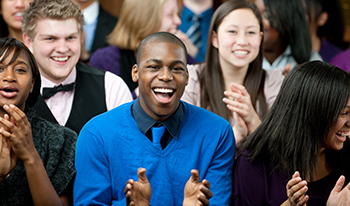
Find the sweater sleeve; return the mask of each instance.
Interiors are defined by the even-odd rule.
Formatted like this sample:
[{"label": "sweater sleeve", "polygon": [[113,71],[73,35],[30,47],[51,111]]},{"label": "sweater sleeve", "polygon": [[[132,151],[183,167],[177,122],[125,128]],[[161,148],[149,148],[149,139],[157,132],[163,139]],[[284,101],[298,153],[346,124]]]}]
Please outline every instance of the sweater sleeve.
[{"label": "sweater sleeve", "polygon": [[211,190],[214,196],[210,200],[211,205],[230,205],[231,201],[232,185],[232,170],[234,162],[235,152],[235,140],[231,126],[227,123],[226,131],[225,129],[219,143],[218,144],[216,149],[215,154],[210,164],[210,166],[205,177],[211,185]]},{"label": "sweater sleeve", "polygon": [[81,131],[77,142],[75,162],[77,172],[74,184],[73,199],[74,197],[74,205],[121,205],[125,206],[126,202],[125,199],[114,200],[113,198],[112,183],[108,159],[106,156],[103,144],[103,140],[101,139],[94,133],[93,128],[90,128],[88,123]]}]

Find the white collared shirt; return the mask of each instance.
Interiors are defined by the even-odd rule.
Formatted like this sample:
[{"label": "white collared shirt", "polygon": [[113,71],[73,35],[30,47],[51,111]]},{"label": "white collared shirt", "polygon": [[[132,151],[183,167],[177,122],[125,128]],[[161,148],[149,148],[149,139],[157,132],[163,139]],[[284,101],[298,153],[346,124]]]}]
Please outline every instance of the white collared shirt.
[{"label": "white collared shirt", "polygon": [[[105,77],[105,88],[106,106],[108,111],[120,105],[133,100],[131,93],[128,87],[124,81],[118,76],[110,72],[106,72]],[[62,91],[57,93],[53,96],[45,100],[45,101],[51,112],[59,124],[64,126],[68,120],[70,114],[74,98],[75,86],[72,91]],[[62,84],[64,85],[69,84],[75,81],[77,73],[76,67],[74,67],[72,71],[65,80],[57,84],[49,80],[41,75],[41,95],[44,87],[53,87]]]}]

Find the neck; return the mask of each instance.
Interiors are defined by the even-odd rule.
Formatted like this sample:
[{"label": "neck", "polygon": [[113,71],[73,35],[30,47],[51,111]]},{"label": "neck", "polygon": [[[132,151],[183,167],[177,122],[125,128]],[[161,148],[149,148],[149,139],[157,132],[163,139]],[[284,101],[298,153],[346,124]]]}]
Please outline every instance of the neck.
[{"label": "neck", "polygon": [[243,85],[246,74],[247,74],[249,64],[244,67],[240,67],[240,68],[232,66],[233,65],[225,65],[224,63],[220,63],[220,65],[224,79],[225,85],[225,89],[226,91],[230,91],[230,84],[233,82],[238,84]]},{"label": "neck", "polygon": [[209,9],[212,7],[213,7],[213,1],[211,0],[184,0],[183,2],[186,7],[194,13],[196,14],[200,14]]},{"label": "neck", "polygon": [[9,37],[15,38],[23,43],[23,34],[21,30],[17,30],[12,28],[8,28],[9,32],[8,38]]},{"label": "neck", "polygon": [[[332,170],[328,165],[326,161],[325,150],[323,147],[322,149],[320,149],[317,159],[317,164],[315,168],[315,170],[313,176],[313,181],[316,181],[321,179],[325,177],[330,174]],[[308,174],[305,181],[310,182],[311,180],[311,179]]]},{"label": "neck", "polygon": [[318,34],[312,33],[311,35],[312,49],[313,51],[318,52],[320,51],[321,43],[321,39],[316,35]]},{"label": "neck", "polygon": [[272,65],[275,60],[282,54],[283,54],[286,48],[286,46],[280,45],[277,44],[275,48],[271,49],[265,49],[264,52],[264,56],[268,61],[271,65]]}]

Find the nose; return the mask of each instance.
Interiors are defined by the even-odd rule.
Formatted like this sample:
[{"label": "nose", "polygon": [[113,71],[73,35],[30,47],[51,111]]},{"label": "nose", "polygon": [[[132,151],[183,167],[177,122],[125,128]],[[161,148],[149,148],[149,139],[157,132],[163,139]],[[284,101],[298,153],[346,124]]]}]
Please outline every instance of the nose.
[{"label": "nose", "polygon": [[176,13],[174,16],[173,23],[174,21],[174,23],[177,27],[181,25],[182,22],[178,14]]},{"label": "nose", "polygon": [[237,44],[240,45],[247,45],[247,43],[246,36],[244,32],[242,32],[238,35]]},{"label": "nose", "polygon": [[158,79],[162,81],[167,81],[165,82],[173,80],[173,76],[169,68],[167,67],[162,67],[164,68],[160,69],[158,76]]},{"label": "nose", "polygon": [[57,41],[56,50],[56,51],[60,53],[64,53],[68,51],[69,49],[69,48],[65,39],[61,39]]},{"label": "nose", "polygon": [[24,8],[25,6],[26,1],[24,0],[15,0],[15,7],[18,8]]},{"label": "nose", "polygon": [[7,68],[3,71],[5,72],[2,72],[3,76],[3,81],[8,82],[12,82],[16,81],[15,75],[13,69],[9,68]]}]

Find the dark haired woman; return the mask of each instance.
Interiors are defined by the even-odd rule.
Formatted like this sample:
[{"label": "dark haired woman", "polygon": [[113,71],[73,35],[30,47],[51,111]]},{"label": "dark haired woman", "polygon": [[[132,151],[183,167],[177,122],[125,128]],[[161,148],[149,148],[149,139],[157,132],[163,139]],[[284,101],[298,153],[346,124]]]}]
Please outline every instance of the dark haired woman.
[{"label": "dark haired woman", "polygon": [[182,100],[207,109],[221,116],[230,122],[235,133],[236,143],[238,143],[248,134],[254,131],[256,127],[260,124],[260,120],[265,116],[276,97],[283,78],[282,71],[278,70],[265,71],[262,69],[263,49],[262,43],[263,35],[263,28],[261,15],[258,8],[252,3],[241,0],[226,1],[214,12],[209,29],[207,48],[206,60],[204,64],[192,65],[188,66],[190,77],[189,82],[185,90]]},{"label": "dark haired woman", "polygon": [[[269,113],[256,130],[242,142],[242,149],[237,158],[233,177],[234,187],[233,197],[234,205],[280,205],[284,203],[288,205],[304,205],[313,206],[326,205],[342,195],[349,197],[350,193],[349,186],[340,191],[339,186],[350,181],[350,166],[349,143],[348,138],[350,131],[350,75],[333,65],[319,61],[312,61],[297,66],[288,74],[282,85],[279,93]],[[350,202],[338,204],[340,205],[350,205]],[[286,185],[292,176],[294,178]]]},{"label": "dark haired woman", "polygon": [[40,75],[34,57],[27,47],[19,41],[13,38],[0,38],[0,195],[0,205],[70,205],[72,201],[72,186],[75,173],[74,162],[74,158],[76,135],[73,131],[57,124],[53,124],[35,115],[35,112],[31,108],[36,102],[40,93]]},{"label": "dark haired woman", "polygon": [[312,51],[312,47],[311,42],[308,24],[306,20],[306,16],[305,9],[301,0],[249,0],[257,5],[261,12],[263,18],[264,28],[264,58],[262,67],[266,70],[273,69],[284,69],[289,63],[291,68],[306,61],[317,60],[322,60],[321,56],[316,52]]}]

